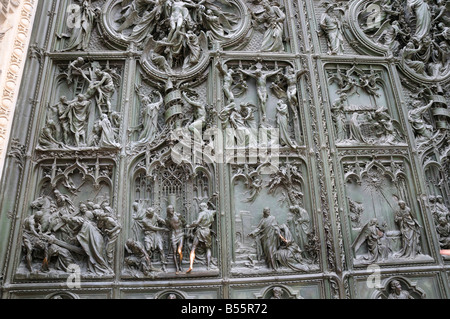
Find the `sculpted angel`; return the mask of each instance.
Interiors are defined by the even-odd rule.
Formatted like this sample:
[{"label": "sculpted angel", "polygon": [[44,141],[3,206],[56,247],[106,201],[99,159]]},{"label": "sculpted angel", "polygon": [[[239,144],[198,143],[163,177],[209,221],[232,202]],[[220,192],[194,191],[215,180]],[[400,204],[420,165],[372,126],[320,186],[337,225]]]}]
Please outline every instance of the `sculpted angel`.
[{"label": "sculpted angel", "polygon": [[381,261],[385,260],[389,258],[392,252],[389,241],[386,236],[385,229],[379,225],[377,219],[372,219],[365,224],[357,237],[352,245],[355,255],[360,248],[365,242],[367,246],[367,256],[363,257],[364,261],[368,263],[372,263]]}]

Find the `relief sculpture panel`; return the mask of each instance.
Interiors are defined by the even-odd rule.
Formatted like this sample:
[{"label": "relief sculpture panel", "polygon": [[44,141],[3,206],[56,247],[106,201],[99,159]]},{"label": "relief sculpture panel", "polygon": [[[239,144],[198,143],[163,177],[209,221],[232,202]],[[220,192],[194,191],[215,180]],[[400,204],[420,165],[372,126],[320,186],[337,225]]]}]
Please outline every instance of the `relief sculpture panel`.
[{"label": "relief sculpture panel", "polygon": [[[411,299],[448,296],[449,259],[440,250],[450,250],[450,181],[448,28],[450,19],[445,1],[401,0],[294,0],[63,0],[40,2],[11,137],[0,199],[0,243],[0,293],[3,298],[79,299],[94,298],[199,299],[203,298],[294,299],[344,298]],[[77,275],[82,285],[74,289],[69,280]]]}]

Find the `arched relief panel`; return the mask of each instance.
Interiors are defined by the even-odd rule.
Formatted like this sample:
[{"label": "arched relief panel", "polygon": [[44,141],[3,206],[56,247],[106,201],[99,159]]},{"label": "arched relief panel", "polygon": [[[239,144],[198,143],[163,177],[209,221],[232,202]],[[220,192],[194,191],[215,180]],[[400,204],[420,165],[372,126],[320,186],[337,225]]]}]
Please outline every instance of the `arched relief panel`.
[{"label": "arched relief panel", "polygon": [[[226,149],[243,148],[253,148],[260,144],[274,142],[272,146],[290,149],[295,149],[304,144],[303,111],[303,103],[300,93],[300,84],[305,70],[297,70],[293,61],[276,59],[276,57],[267,57],[264,62],[260,59],[224,59],[216,64],[217,71],[222,78],[222,92],[219,93],[223,102],[222,108],[218,115],[224,132]],[[268,134],[272,130],[276,131],[276,136],[274,133]],[[238,132],[231,132],[234,128]]]},{"label": "arched relief panel", "polygon": [[61,288],[55,289],[15,289],[11,291],[11,299],[31,299],[40,300],[49,299],[64,300],[93,299],[102,300],[112,299],[114,294],[111,289],[103,288],[94,288],[80,289],[75,291],[71,290],[61,290]]},{"label": "arched relief panel", "polygon": [[124,63],[120,61],[98,60],[87,57],[79,57],[71,61],[66,61],[55,60],[52,76],[55,80],[48,82],[49,88],[43,102],[44,107],[40,108],[41,129],[37,135],[37,150],[42,151],[65,151],[103,149],[120,149],[120,130],[122,123],[122,88],[124,84]]},{"label": "arched relief panel", "polygon": [[395,274],[383,274],[377,275],[376,284],[370,277],[358,276],[355,277],[355,294],[354,298],[359,299],[438,299],[443,297],[438,287],[444,284],[441,280],[436,272],[415,272],[413,273],[399,272]]},{"label": "arched relief panel", "polygon": [[[114,195],[114,179],[116,172],[116,164],[112,159],[82,157],[73,161],[69,158],[61,156],[53,159],[48,158],[40,160],[36,167],[36,186],[30,196],[27,212],[23,214],[21,225],[21,238],[22,250],[17,252],[21,257],[17,256],[18,265],[15,275],[15,280],[55,280],[67,278],[70,273],[77,272],[81,278],[109,278],[114,274],[115,248],[115,243],[121,230],[119,218],[120,213],[117,209],[117,199]],[[44,236],[35,236],[35,231],[40,231]],[[98,223],[95,227],[94,221]]]},{"label": "arched relief panel", "polygon": [[231,200],[232,234],[233,244],[231,273],[236,276],[253,276],[275,271],[280,274],[301,273],[309,273],[319,270],[319,226],[318,221],[312,212],[314,212],[313,195],[305,161],[287,159],[281,161],[275,174],[267,172],[271,167],[271,163],[241,166],[231,165]]},{"label": "arched relief panel", "polygon": [[230,295],[232,299],[323,299],[325,295],[324,281],[316,280],[304,280],[300,282],[292,281],[281,281],[273,284],[255,283],[244,285],[233,284],[230,289],[231,291]]},{"label": "arched relief panel", "polygon": [[[428,160],[424,168],[427,190],[426,194],[423,199],[424,206],[430,213],[439,244],[439,249],[450,249],[450,211],[448,182],[447,184],[446,181],[445,168],[440,165],[439,162]],[[444,256],[444,260],[448,257]]]},{"label": "arched relief panel", "polygon": [[[168,278],[217,276],[219,272],[219,248],[217,239],[220,235],[219,224],[217,217],[218,201],[214,177],[216,173],[213,166],[194,166],[189,163],[176,163],[171,157],[171,150],[167,148],[153,149],[153,152],[141,155],[134,160],[130,170],[130,187],[128,203],[127,224],[124,260],[122,274],[124,278],[131,278],[154,279]],[[210,209],[211,215],[210,219],[212,233],[209,247],[199,246],[196,251],[192,272],[182,272],[190,263],[190,258],[196,234],[194,226],[203,210],[202,204],[207,204]],[[211,249],[211,259],[208,265],[206,255],[206,247]],[[185,236],[181,242],[181,233]]]},{"label": "arched relief panel", "polygon": [[180,285],[172,285],[171,287],[160,289],[162,288],[148,286],[134,287],[125,287],[121,289],[119,293],[121,299],[145,299],[151,300],[158,299],[162,300],[167,299],[177,299],[188,300],[192,299],[211,300],[221,299],[223,296],[223,288],[219,285],[205,285],[191,285],[188,287]]},{"label": "arched relief panel", "polygon": [[382,65],[352,64],[344,64],[325,63],[325,71],[328,88],[327,96],[330,102],[330,115],[334,128],[336,146],[341,147],[388,146],[397,145],[406,147],[408,142],[406,132],[402,124],[401,113],[397,104],[397,97],[393,90],[390,75],[386,68]]},{"label": "arched relief panel", "polygon": [[342,169],[344,176],[344,197],[345,205],[343,218],[349,230],[348,247],[351,247],[352,263],[355,267],[366,267],[371,264],[384,265],[397,265],[405,263],[424,263],[433,261],[430,243],[429,229],[427,225],[428,221],[426,214],[422,209],[417,197],[410,166],[402,156],[382,156],[372,157],[355,155],[354,157],[347,156],[342,159]]}]

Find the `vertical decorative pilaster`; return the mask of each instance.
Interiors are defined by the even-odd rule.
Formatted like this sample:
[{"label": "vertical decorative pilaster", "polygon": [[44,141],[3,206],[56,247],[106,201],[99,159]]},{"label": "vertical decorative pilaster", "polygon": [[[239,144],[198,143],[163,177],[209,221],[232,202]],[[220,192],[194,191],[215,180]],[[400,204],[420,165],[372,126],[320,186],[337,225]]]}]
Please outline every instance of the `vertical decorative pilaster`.
[{"label": "vertical decorative pilaster", "polygon": [[9,136],[18,94],[22,77],[22,73],[27,54],[37,0],[7,0],[0,3],[0,44],[2,49],[0,51],[0,178],[2,173]]}]

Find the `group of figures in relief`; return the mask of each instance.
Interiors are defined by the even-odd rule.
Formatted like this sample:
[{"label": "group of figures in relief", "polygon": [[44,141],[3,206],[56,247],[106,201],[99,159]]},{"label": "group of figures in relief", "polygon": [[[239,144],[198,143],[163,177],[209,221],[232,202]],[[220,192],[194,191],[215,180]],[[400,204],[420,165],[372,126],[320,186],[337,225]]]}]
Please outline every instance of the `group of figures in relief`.
[{"label": "group of figures in relief", "polygon": [[430,211],[431,211],[438,236],[441,249],[450,249],[450,212],[449,208],[445,205],[444,198],[440,195],[431,195],[427,197],[427,201]]},{"label": "group of figures in relief", "polygon": [[[236,239],[234,270],[236,274],[246,273],[249,271],[306,272],[314,269],[319,260],[320,242],[316,234],[312,217],[304,207],[303,200],[302,184],[303,179],[298,166],[285,163],[278,172],[270,175],[270,180],[264,182],[257,169],[253,171],[248,167],[236,169],[234,178],[236,182],[243,177],[250,197],[240,200],[249,212],[241,211],[240,216],[235,222],[236,232],[239,234]],[[264,185],[273,200],[277,199],[283,204],[275,210],[268,207],[264,208],[259,223],[255,225],[250,221],[257,217],[253,210],[254,204],[264,200],[260,195]]]},{"label": "group of figures in relief", "polygon": [[[420,225],[411,209],[404,200],[399,200],[397,209],[394,213],[394,220],[398,227],[400,240],[400,251],[393,252],[393,237],[387,233],[393,231],[389,229],[385,220],[382,225],[377,218],[372,218],[360,228],[360,232],[355,239],[352,245],[356,258],[365,264],[369,264],[383,262],[391,262],[398,258],[403,258],[414,259],[418,257],[422,254],[421,243],[420,245],[421,230],[422,226]],[[350,199],[349,200],[350,213],[359,215],[364,214],[364,208],[358,203]],[[365,244],[367,253],[361,255],[359,249]]]},{"label": "group of figures in relief", "polygon": [[422,0],[378,0],[364,3],[359,10],[359,23],[365,34],[373,41],[384,46],[391,55],[398,58],[407,69],[418,75],[434,79],[439,79],[447,75],[450,70],[449,58],[450,48],[450,18],[447,7],[447,2],[443,0],[426,1]]},{"label": "group of figures in relief", "polygon": [[[107,200],[100,200],[98,204],[92,200],[81,202],[76,208],[71,197],[62,193],[58,189],[54,189],[52,196],[40,196],[31,205],[33,212],[23,223],[23,237],[24,261],[30,273],[72,273],[78,269],[82,275],[104,276],[113,274],[114,260],[117,241],[122,228]],[[133,206],[133,224],[132,228],[133,238],[128,239],[125,244],[126,254],[124,264],[134,274],[139,273],[145,276],[153,276],[173,268],[177,275],[183,272],[185,245],[189,248],[189,268],[186,273],[192,272],[198,259],[205,264],[207,271],[216,267],[212,254],[212,249],[215,233],[213,229],[216,211],[208,209],[206,202],[201,204],[197,219],[190,224],[186,224],[184,217],[175,211],[173,206],[168,206],[165,220],[151,207],[144,207],[136,202]],[[168,267],[167,257],[172,255],[174,267]],[[155,261],[160,267],[154,266]],[[41,266],[36,269],[36,264]]]},{"label": "group of figures in relief", "polygon": [[297,205],[290,207],[291,219],[284,224],[280,224],[275,216],[271,214],[270,208],[264,208],[262,218],[254,230],[248,236],[255,240],[256,248],[256,260],[250,260],[251,262],[246,264],[246,267],[254,268],[257,261],[264,260],[265,266],[272,271],[309,271],[317,260],[315,255],[316,251],[314,234],[311,228],[310,218],[308,212],[303,208]]},{"label": "group of figures in relief", "polygon": [[[203,0],[125,0],[116,4],[117,8],[108,13],[112,16],[108,21],[108,31],[118,40],[136,44],[137,48],[142,51],[143,61],[158,70],[167,74],[175,74],[182,73],[195,67],[204,59],[211,47],[211,43],[223,43],[231,40],[243,27],[243,20],[248,19],[254,20],[253,26],[264,34],[260,48],[261,52],[284,52],[285,23],[286,15],[278,1],[270,0],[254,0],[255,8],[248,13],[237,5],[234,1],[220,1],[214,2]],[[62,51],[86,51],[92,38],[94,30],[100,19],[102,9],[94,6],[90,0],[82,0],[80,8],[81,27],[68,28],[67,33],[58,34],[59,39],[66,39]]]},{"label": "group of figures in relief", "polygon": [[152,1],[143,1],[123,1],[120,16],[116,21],[118,25],[117,31],[124,40],[137,43],[142,48],[147,59],[163,72],[170,73],[175,69],[183,69],[192,68],[200,62],[205,50],[208,50],[208,36],[221,39],[226,38],[233,30],[233,25],[237,23],[237,18],[234,14],[222,11],[220,7],[212,5],[203,0],[199,1],[168,1],[164,0]]},{"label": "group of figures in relief", "polygon": [[417,88],[414,93],[409,94],[412,100],[409,106],[408,111],[408,119],[413,130],[416,143],[419,151],[423,153],[430,148],[430,141],[434,140],[434,144],[440,148],[442,143],[448,138],[448,129],[450,126],[450,114],[448,110],[448,104],[444,95],[443,89],[433,85],[422,88]]},{"label": "group of figures in relief", "polygon": [[[39,137],[39,145],[41,149],[61,149],[70,150],[89,147],[94,148],[119,148],[118,138],[121,116],[113,107],[113,98],[120,80],[120,76],[116,70],[107,65],[102,67],[99,63],[88,63],[81,57],[68,64],[64,71],[63,77],[69,91],[75,97],[72,101],[65,95],[60,96],[56,105],[49,104],[45,124]],[[94,124],[89,126],[91,118],[95,118]]]},{"label": "group of figures in relief", "polygon": [[[54,189],[51,195],[42,195],[31,203],[32,214],[25,219],[23,225],[23,244],[26,266],[31,273],[62,273],[71,273],[77,270],[86,274],[99,275],[109,275],[113,274],[115,245],[122,228],[110,206],[109,200],[89,200],[81,203],[76,207],[71,196],[64,194],[59,189]],[[40,269],[35,266],[36,260],[41,264]]]},{"label": "group of figures in relief", "polygon": [[[337,86],[336,93],[338,97],[331,106],[332,116],[336,129],[336,143],[340,145],[345,144],[385,144],[392,145],[405,143],[405,134],[399,122],[392,117],[390,111],[387,106],[378,104],[377,100],[382,96],[382,87],[379,80],[381,79],[380,73],[373,70],[367,71],[354,66],[344,70],[338,68],[333,72],[329,78],[329,83]],[[358,105],[352,105],[351,103],[357,95]]]},{"label": "group of figures in relief", "polygon": [[[198,255],[200,250],[204,256],[201,261],[206,265],[206,272],[215,267],[213,263],[212,252],[213,242],[215,234],[213,229],[216,211],[208,209],[208,203],[201,203],[197,219],[188,225],[183,215],[175,211],[174,206],[169,205],[166,210],[166,217],[162,218],[153,207],[146,207],[137,202],[133,203],[133,212],[132,216],[133,220],[133,238],[129,238],[126,242],[126,247],[127,255],[125,258],[125,263],[129,271],[135,275],[153,276],[159,273],[168,271],[168,256],[172,255],[174,268],[177,275],[183,273],[183,266],[185,246],[189,247],[189,269],[185,272],[188,274],[192,272]],[[161,268],[154,266],[155,261]]]},{"label": "group of figures in relief", "polygon": [[[299,148],[291,131],[291,118],[299,120],[298,113],[299,106],[297,85],[300,76],[306,72],[302,70],[296,72],[292,66],[269,68],[257,63],[245,69],[240,65],[233,67],[224,63],[218,63],[216,66],[222,76],[223,82],[223,91],[225,99],[225,105],[219,114],[219,118],[223,123],[223,127],[227,136],[227,146],[245,146],[256,147],[259,143],[268,142],[294,149]],[[241,102],[238,107],[236,100],[246,94],[249,89],[248,80],[249,78],[255,81],[256,86],[257,106],[247,101]],[[268,106],[270,93],[277,99],[275,118],[268,118]],[[261,135],[262,131],[276,129],[278,139],[265,139]]]}]

